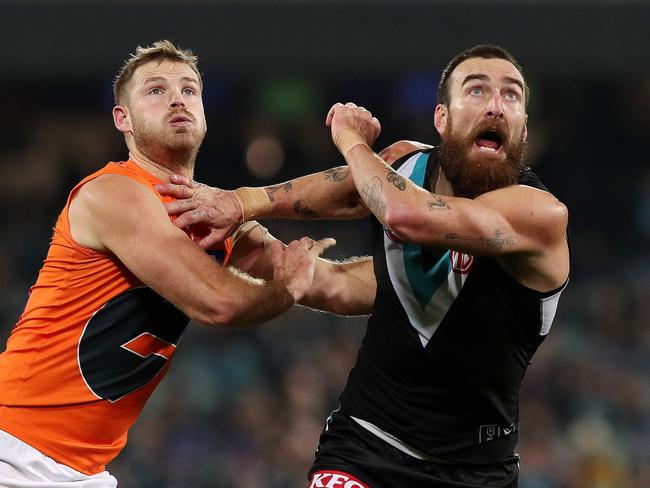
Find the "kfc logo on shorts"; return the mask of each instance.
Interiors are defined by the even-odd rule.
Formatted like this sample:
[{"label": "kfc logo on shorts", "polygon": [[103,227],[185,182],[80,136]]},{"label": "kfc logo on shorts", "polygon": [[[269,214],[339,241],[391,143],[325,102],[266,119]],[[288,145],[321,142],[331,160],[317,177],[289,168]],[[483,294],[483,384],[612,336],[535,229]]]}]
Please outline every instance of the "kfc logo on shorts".
[{"label": "kfc logo on shorts", "polygon": [[456,273],[463,274],[467,274],[471,270],[473,263],[473,256],[451,250],[449,257],[452,266],[452,270]]},{"label": "kfc logo on shorts", "polygon": [[312,474],[310,482],[309,488],[371,488],[365,484],[355,477],[347,473],[339,471],[317,471]]}]

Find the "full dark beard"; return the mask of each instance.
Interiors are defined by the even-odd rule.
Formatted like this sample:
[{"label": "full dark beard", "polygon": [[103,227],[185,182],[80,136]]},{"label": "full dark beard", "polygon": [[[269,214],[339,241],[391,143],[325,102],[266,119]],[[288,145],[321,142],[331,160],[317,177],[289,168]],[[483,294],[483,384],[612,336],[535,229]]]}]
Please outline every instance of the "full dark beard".
[{"label": "full dark beard", "polygon": [[[439,159],[441,168],[454,189],[455,196],[474,198],[481,194],[516,183],[525,166],[524,160],[527,146],[524,137],[523,129],[519,138],[513,141],[507,140],[507,134],[502,124],[487,122],[479,126],[466,137],[454,134],[450,117],[447,122],[445,134],[440,145]],[[506,160],[502,162],[493,160],[487,157],[471,158],[470,151],[478,136],[488,128],[496,128],[502,136],[503,144],[503,149],[506,155]]]}]

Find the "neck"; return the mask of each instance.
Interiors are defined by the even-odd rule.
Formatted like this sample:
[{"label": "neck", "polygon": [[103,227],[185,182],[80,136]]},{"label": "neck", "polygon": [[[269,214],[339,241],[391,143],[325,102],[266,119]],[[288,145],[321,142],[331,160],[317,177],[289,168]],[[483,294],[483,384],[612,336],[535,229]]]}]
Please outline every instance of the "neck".
[{"label": "neck", "polygon": [[170,182],[170,175],[177,174],[192,179],[195,160],[195,153],[186,157],[158,157],[156,162],[134,147],[131,147],[129,153],[129,159],[150,173],[158,177],[163,181]]},{"label": "neck", "polygon": [[434,180],[433,185],[433,193],[440,195],[449,196],[456,196],[452,185],[446,176],[442,168],[439,166],[437,169],[437,173]]}]

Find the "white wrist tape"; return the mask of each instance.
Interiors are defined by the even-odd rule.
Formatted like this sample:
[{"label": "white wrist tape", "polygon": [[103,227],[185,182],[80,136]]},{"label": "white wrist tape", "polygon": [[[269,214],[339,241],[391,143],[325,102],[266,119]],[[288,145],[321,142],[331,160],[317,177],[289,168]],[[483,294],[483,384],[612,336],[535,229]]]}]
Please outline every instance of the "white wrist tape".
[{"label": "white wrist tape", "polygon": [[354,130],[348,128],[344,128],[337,133],[334,138],[334,142],[341,154],[345,157],[350,150],[354,147],[361,144],[368,146],[364,138]]}]

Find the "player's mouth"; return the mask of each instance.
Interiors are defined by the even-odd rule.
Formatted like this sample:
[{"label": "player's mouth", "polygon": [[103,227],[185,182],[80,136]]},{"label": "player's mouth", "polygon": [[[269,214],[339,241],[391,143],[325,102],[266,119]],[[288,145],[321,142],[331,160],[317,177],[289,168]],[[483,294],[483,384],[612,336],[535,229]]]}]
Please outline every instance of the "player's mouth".
[{"label": "player's mouth", "polygon": [[192,124],[193,122],[191,118],[185,115],[183,115],[179,114],[174,116],[169,120],[169,124],[174,127],[185,127]]},{"label": "player's mouth", "polygon": [[496,129],[490,128],[479,133],[478,137],[475,140],[475,144],[480,151],[484,153],[490,153],[494,154],[499,152],[502,148],[505,137]]}]

